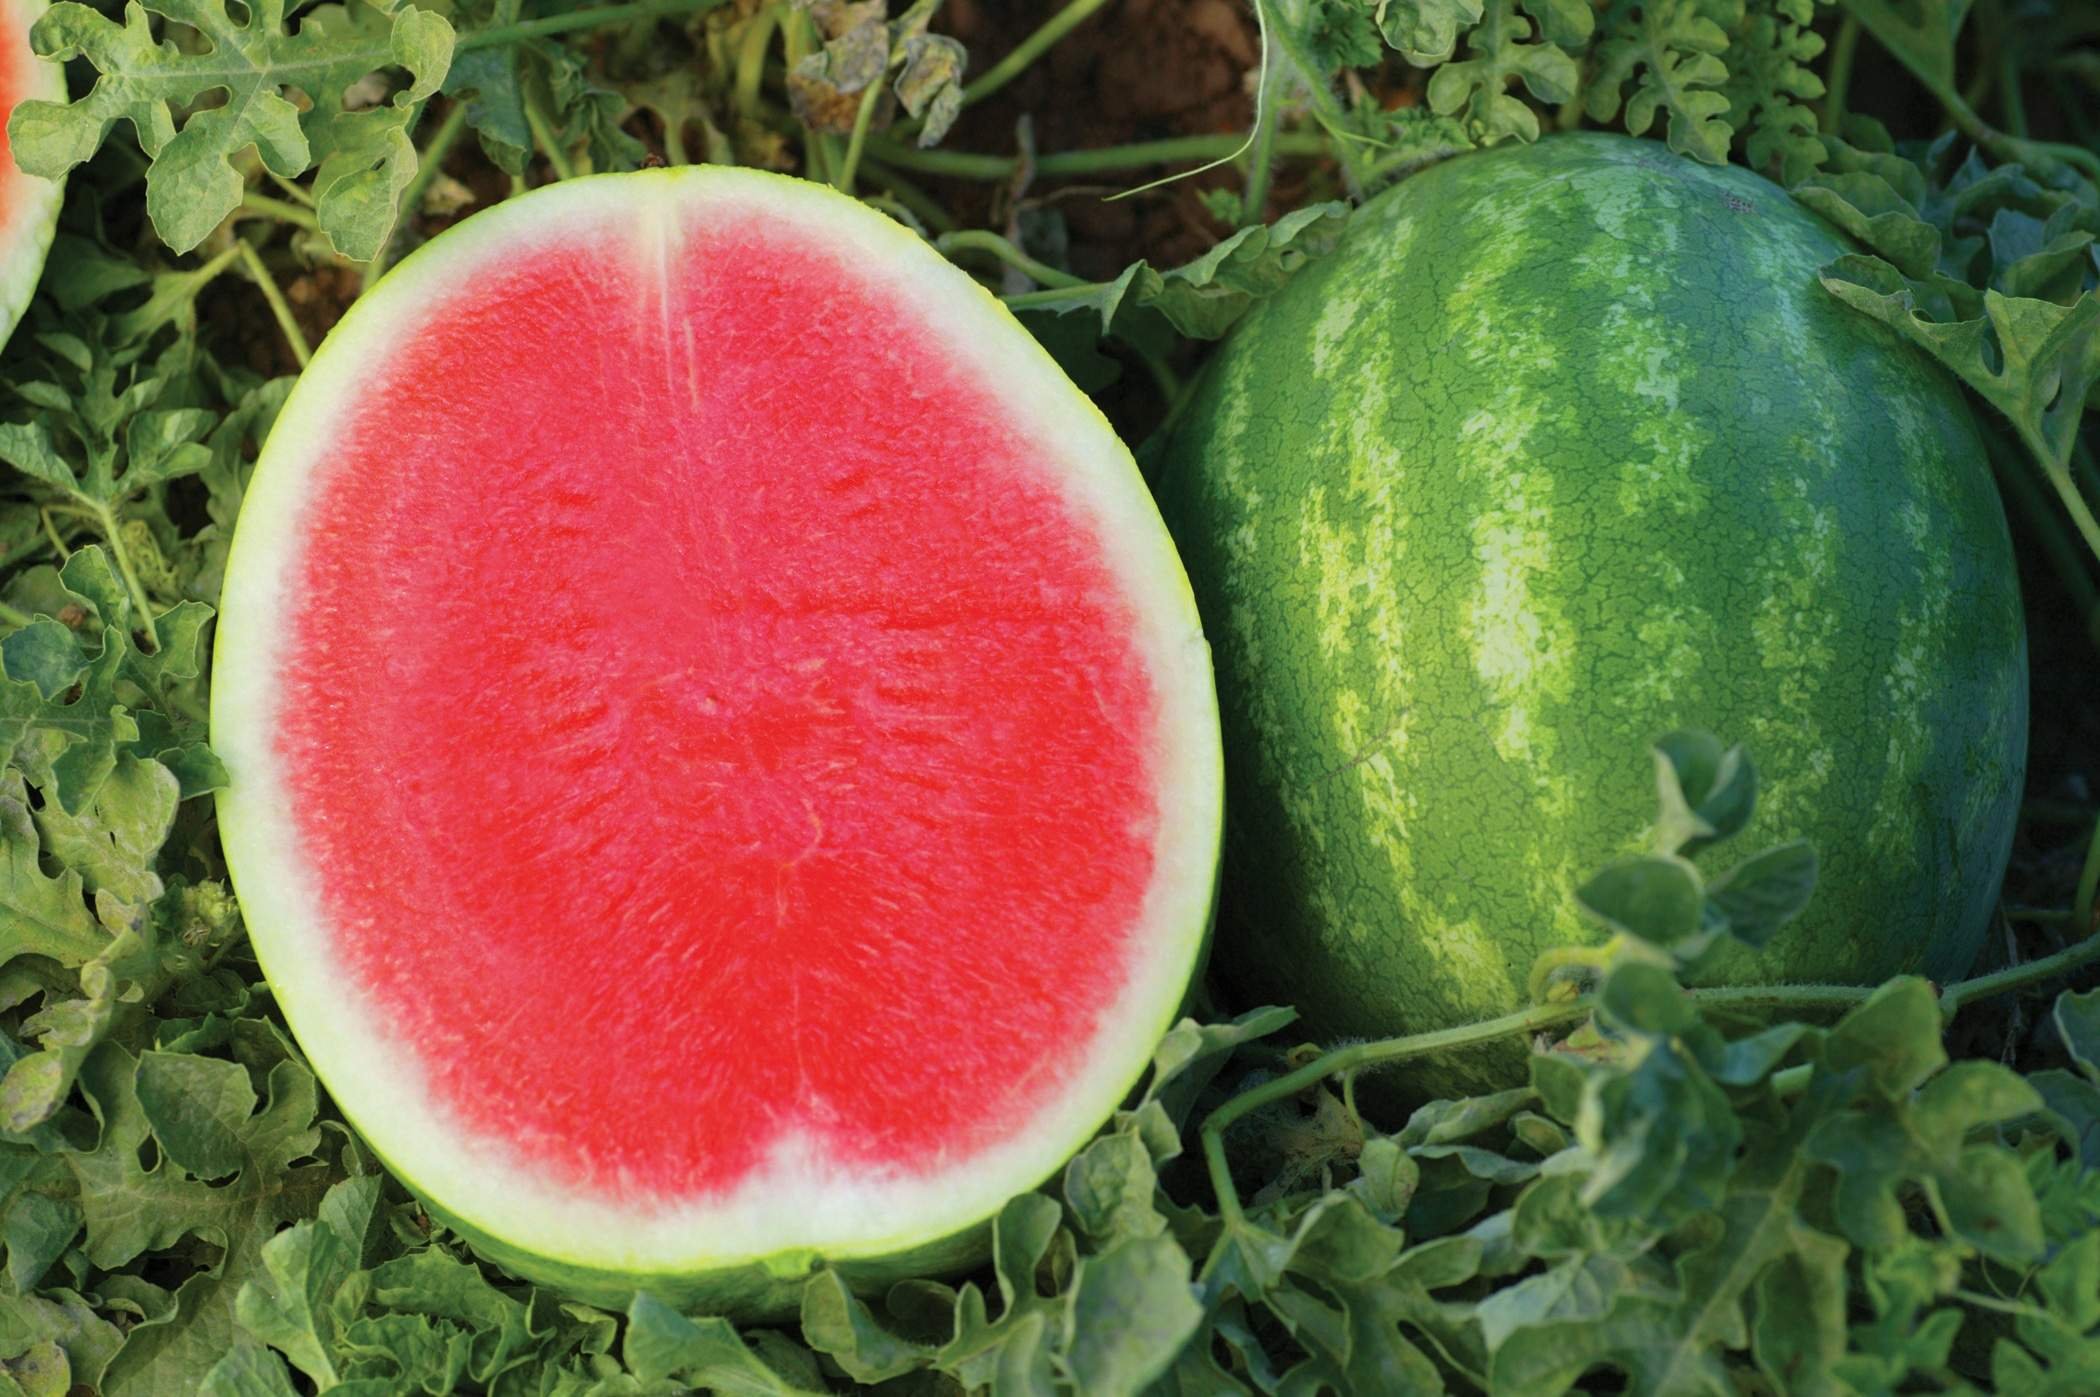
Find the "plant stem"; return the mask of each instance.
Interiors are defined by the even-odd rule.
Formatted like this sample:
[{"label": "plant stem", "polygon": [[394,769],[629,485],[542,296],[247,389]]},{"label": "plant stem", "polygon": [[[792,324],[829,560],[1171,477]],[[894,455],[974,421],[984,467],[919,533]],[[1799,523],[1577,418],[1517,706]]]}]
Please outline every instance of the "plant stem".
[{"label": "plant stem", "polygon": [[[1240,1093],[1213,1110],[1199,1128],[1202,1148],[1223,1218],[1230,1225],[1244,1218],[1224,1148],[1224,1132],[1252,1112],[1295,1095],[1333,1075],[1399,1062],[1433,1053],[1524,1034],[1534,1034],[1583,1019],[1594,1009],[1594,996],[1585,995],[1561,1004],[1536,1006],[1490,1020],[1439,1031],[1352,1045],[1326,1053],[1296,1070]],[[2100,934],[2054,955],[1946,987],[1938,999],[1943,1028],[1969,1003],[2041,982],[2100,958]],[[1706,988],[1686,993],[1705,1009],[1849,1008],[1865,1002],[1876,992],[1874,987],[1833,985]],[[2100,885],[2100,829],[2096,829],[2095,852],[2087,867]]]},{"label": "plant stem", "polygon": [[2070,924],[2074,919],[2074,913],[2068,909],[2039,907],[2019,905],[2007,905],[2002,910],[2007,921],[2041,925],[2051,925]]},{"label": "plant stem", "polygon": [[885,81],[879,77],[869,83],[862,93],[844,155],[835,174],[834,185],[843,192],[851,195],[874,113],[886,85]]},{"label": "plant stem", "polygon": [[1200,1128],[1201,1141],[1222,1214],[1229,1225],[1244,1216],[1223,1151],[1223,1134],[1234,1123],[1266,1105],[1285,1100],[1335,1074],[1377,1065],[1386,1065],[1435,1052],[1511,1036],[1540,1032],[1585,1018],[1593,1007],[1589,996],[1563,1004],[1539,1006],[1475,1024],[1399,1038],[1357,1044],[1329,1052],[1294,1071],[1261,1084],[1226,1101],[1210,1113]]},{"label": "plant stem", "polygon": [[773,35],[779,27],[779,6],[770,4],[746,21],[737,43],[733,97],[735,110],[747,119],[756,119],[763,82],[766,55]]},{"label": "plant stem", "polygon": [[547,160],[557,180],[565,180],[575,177],[575,168],[567,152],[563,150],[542,109],[537,94],[528,92],[524,102],[525,115],[536,148]]},{"label": "plant stem", "polygon": [[2029,131],[2016,45],[2005,41],[2001,34],[1998,45],[1999,91],[2005,127],[2014,137],[2025,140]]},{"label": "plant stem", "polygon": [[2100,936],[2090,936],[2066,949],[2049,956],[1949,986],[1940,995],[1942,1025],[1950,1024],[1958,1013],[1971,1002],[2020,989],[2058,976],[2100,958]]},{"label": "plant stem", "polygon": [[1085,280],[1036,260],[1004,237],[986,230],[965,230],[940,234],[935,240],[935,247],[945,255],[953,256],[957,251],[976,251],[988,253],[1027,276],[1039,285],[1054,288],[1069,288],[1089,285]]},{"label": "plant stem", "polygon": [[302,370],[307,367],[311,359],[311,350],[276,282],[253,245],[245,239],[237,239],[237,250],[250,277],[259,288],[291,349],[294,359]]},{"label": "plant stem", "polygon": [[39,516],[44,532],[61,564],[70,558],[71,551],[66,544],[53,520],[53,507],[47,506],[39,509]]},{"label": "plant stem", "polygon": [[314,207],[314,201],[309,191],[292,180],[264,166],[262,173],[294,202],[305,208],[310,209]]},{"label": "plant stem", "polygon": [[[1263,103],[1255,131],[1253,144],[1248,154],[1248,170],[1243,188],[1241,227],[1252,226],[1263,223],[1276,151],[1276,139],[1279,131],[1281,103],[1272,98]],[[1264,83],[1270,81],[1265,58]]]},{"label": "plant stem", "polygon": [[4,602],[0,602],[0,623],[20,628],[31,625],[35,617]]},{"label": "plant stem", "polygon": [[2093,832],[2075,892],[2072,913],[2073,922],[2081,935],[2091,935],[2094,930],[2093,914],[2096,894],[2100,894],[2100,820],[2096,820]]},{"label": "plant stem", "polygon": [[309,231],[319,232],[318,221],[314,213],[302,206],[250,191],[244,194],[237,212],[294,225]]},{"label": "plant stem", "polygon": [[1330,134],[1329,151],[1340,164],[1350,193],[1360,197],[1366,186],[1362,155],[1355,140],[1346,132],[1348,114],[1341,106],[1318,64],[1313,63],[1300,44],[1298,36],[1285,16],[1274,12],[1274,0],[1262,0],[1266,14],[1265,37],[1279,51],[1285,64],[1294,69],[1310,102],[1313,115]]},{"label": "plant stem", "polygon": [[1998,439],[1993,434],[1990,454],[2003,490],[2010,497],[2031,530],[2051,568],[2062,585],[2075,614],[2081,619],[2088,639],[2100,650],[2100,585],[2095,584],[2089,558],[2066,531],[2049,501],[2030,476],[2027,459],[2003,460],[2004,451],[1994,446]]},{"label": "plant stem", "polygon": [[985,99],[1015,79],[1072,30],[1102,8],[1107,0],[1070,0],[1065,6],[983,74],[965,86],[961,100],[966,107]]},{"label": "plant stem", "polygon": [[957,225],[945,207],[912,182],[869,156],[864,161],[865,172],[868,178],[883,188],[901,205],[912,212],[926,227],[936,232],[954,231]]},{"label": "plant stem", "polygon": [[160,647],[152,605],[133,564],[128,550],[122,542],[119,522],[107,505],[95,500],[89,507],[88,514],[94,519],[109,547],[128,592],[148,643],[147,649],[156,654]]},{"label": "plant stem", "polygon": [[1837,134],[1846,114],[1850,80],[1861,30],[1858,19],[1848,12],[1840,23],[1831,45],[1826,76],[1826,95],[1821,115],[1822,131],[1831,134]]},{"label": "plant stem", "polygon": [[571,11],[542,18],[462,34],[455,43],[455,53],[584,30],[650,19],[701,14],[726,4],[729,0],[635,0],[631,3]]},{"label": "plant stem", "polygon": [[[1035,172],[1042,177],[1067,177],[1121,172],[1150,165],[1208,160],[1230,155],[1246,143],[1241,136],[1199,135],[1040,155],[1034,161]],[[1020,158],[935,149],[921,151],[877,132],[868,139],[869,152],[886,164],[909,171],[976,180],[999,181],[1012,177]],[[1278,152],[1289,155],[1320,155],[1328,153],[1329,143],[1324,137],[1303,133],[1279,133],[1275,141]]]}]

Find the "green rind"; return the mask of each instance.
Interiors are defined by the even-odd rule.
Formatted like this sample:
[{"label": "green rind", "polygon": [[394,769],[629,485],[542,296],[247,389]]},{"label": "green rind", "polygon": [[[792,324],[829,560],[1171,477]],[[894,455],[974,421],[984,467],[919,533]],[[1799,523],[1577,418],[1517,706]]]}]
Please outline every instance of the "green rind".
[{"label": "green rind", "polygon": [[[285,406],[251,481],[229,558],[214,657],[212,734],[233,779],[215,796],[228,864],[249,921],[251,942],[292,1028],[347,1120],[428,1209],[492,1262],[578,1298],[618,1307],[641,1289],[677,1304],[761,1320],[793,1313],[808,1272],[825,1264],[869,1292],[907,1276],[966,1269],[988,1256],[990,1225],[1007,1198],[1050,1179],[1099,1129],[1140,1080],[1153,1047],[1173,1024],[1211,942],[1222,836],[1222,767],[1209,662],[1193,594],[1136,467],[1095,405],[1070,382],[1003,306],[899,224],[827,188],[762,172],[718,167],[684,167],[568,180],[496,206],[412,253],[337,323]],[[1161,775],[1186,796],[1174,845],[1186,870],[1187,914],[1150,929],[1158,943],[1160,985],[1126,1029],[1135,1048],[1116,1057],[1116,1083],[1080,1127],[1029,1143],[1027,1177],[1014,1177],[1008,1192],[934,1227],[900,1228],[886,1218],[882,1235],[848,1244],[726,1255],[698,1236],[688,1260],[674,1267],[606,1265],[493,1228],[472,1216],[486,1200],[431,1187],[423,1164],[382,1143],[391,1129],[384,1105],[360,1109],[345,1098],[360,1067],[344,1060],[342,985],[297,968],[299,938],[319,932],[281,843],[287,813],[258,795],[256,781],[275,761],[269,742],[276,618],[312,460],[329,442],[332,424],[396,329],[486,253],[517,250],[505,240],[540,236],[566,218],[597,218],[617,187],[659,201],[706,188],[823,208],[856,238],[925,279],[923,302],[959,314],[984,362],[1024,368],[1027,391],[1055,400],[1058,451],[1099,438],[1102,455],[1092,466],[1116,482],[1119,514],[1103,521],[1104,541],[1158,603],[1152,623],[1171,616],[1175,645],[1154,653],[1161,685],[1184,691],[1204,721],[1183,738]],[[412,1140],[412,1152],[439,1157],[445,1141]]]},{"label": "green rind", "polygon": [[[1958,976],[1975,956],[2007,859],[2026,748],[2025,640],[2007,529],[1973,419],[1957,387],[1923,357],[1822,291],[1815,273],[1846,246],[1762,178],[1677,158],[1656,143],[1585,133],[1464,157],[1419,174],[1361,211],[1343,244],[1247,319],[1214,361],[1160,455],[1161,496],[1217,650],[1229,772],[1223,961],[1250,993],[1294,1000],[1316,1033],[1381,1036],[1470,1022],[1514,1009],[1539,951],[1596,940],[1570,895],[1603,862],[1643,847],[1655,810],[1645,746],[1672,728],[1701,727],[1745,743],[1765,780],[1750,845],[1807,837],[1822,854],[1823,883],[1808,913],[1761,956],[1730,955],[1719,973],[1738,982],[1870,982],[1897,972]],[[1426,1086],[1453,1091],[1488,1085],[1512,1064],[1489,1055],[1423,1075]]]},{"label": "green rind", "polygon": [[[7,342],[26,309],[41,278],[54,239],[63,198],[64,179],[51,181],[29,176],[14,168],[11,153],[5,160],[5,175],[22,183],[22,188],[41,204],[30,212],[16,242],[0,260],[0,347]],[[67,94],[63,64],[37,59],[34,69],[36,76],[21,98],[65,102]],[[12,0],[6,12],[13,30],[26,51],[29,29],[47,8],[47,0]]]}]

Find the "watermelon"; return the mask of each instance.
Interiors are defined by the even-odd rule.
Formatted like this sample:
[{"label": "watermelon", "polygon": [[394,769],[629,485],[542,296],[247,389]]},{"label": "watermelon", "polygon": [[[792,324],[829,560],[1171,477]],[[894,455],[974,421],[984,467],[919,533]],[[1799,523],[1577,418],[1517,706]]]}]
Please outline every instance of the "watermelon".
[{"label": "watermelon", "polygon": [[789,1311],[820,1261],[861,1287],[975,1260],[1002,1203],[1052,1174],[1120,1104],[1180,1005],[1208,935],[1221,821],[1222,762],[1208,651],[1184,575],[1136,466],[1102,417],[994,299],[899,224],[826,188],[759,172],[692,167],[575,179],[504,202],[432,240],[356,303],[299,380],[256,467],[231,546],[213,672],[212,738],[231,778],[217,804],[226,853],[257,955],[291,1028],[343,1113],[396,1174],[489,1259],[571,1295],[614,1306],[636,1291],[747,1316]]},{"label": "watermelon", "polygon": [[0,343],[4,343],[22,315],[36,287],[54,236],[62,194],[62,183],[25,174],[15,165],[6,127],[17,103],[32,99],[64,101],[66,94],[62,65],[36,57],[28,39],[32,25],[45,9],[45,0],[0,0]]},{"label": "watermelon", "polygon": [[[2025,640],[2008,533],[1975,423],[1951,379],[1819,287],[1817,270],[1848,248],[1778,188],[1743,169],[1706,167],[1626,136],[1577,133],[1461,157],[1417,175],[1362,208],[1341,245],[1247,319],[1212,362],[1156,461],[1162,498],[1217,652],[1230,793],[1218,960],[1250,994],[1296,1002],[1316,1033],[1385,1036],[1471,1023],[1519,1008],[1540,952],[1597,940],[1571,893],[1612,858],[1646,850],[1657,808],[1647,745],[1673,729],[1701,728],[1744,743],[1764,779],[1752,841],[1811,840],[1821,855],[1821,885],[1808,913],[1762,953],[1723,955],[1714,977],[1737,982],[1873,982],[1897,972],[1958,976],[1977,954],[2007,860],[2027,741]],[[1416,1084],[1440,1093],[1503,1085],[1523,1059],[1507,1049],[1442,1063]]]}]

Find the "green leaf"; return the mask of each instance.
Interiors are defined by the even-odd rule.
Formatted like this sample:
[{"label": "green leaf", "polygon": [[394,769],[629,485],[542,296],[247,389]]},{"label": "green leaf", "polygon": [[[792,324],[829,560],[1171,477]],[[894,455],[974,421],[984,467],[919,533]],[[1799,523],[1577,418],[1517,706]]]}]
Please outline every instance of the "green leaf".
[{"label": "green leaf", "polygon": [[1618,861],[1590,879],[1575,894],[1581,910],[1610,931],[1669,948],[1701,930],[1704,892],[1697,870],[1685,860],[1672,856],[1643,856]]},{"label": "green leaf", "polygon": [[2059,995],[2052,1010],[2052,1018],[2071,1058],[2088,1079],[2100,1084],[2100,989],[2081,993],[2066,991]]},{"label": "green leaf", "polygon": [[209,1370],[197,1390],[199,1397],[298,1397],[282,1359],[268,1350],[243,1345],[232,1349]]},{"label": "green leaf", "polygon": [[188,1276],[176,1293],[174,1307],[135,1326],[111,1365],[103,1390],[112,1397],[187,1391],[234,1345],[236,1297],[244,1283],[263,1272],[262,1247],[281,1225],[312,1215],[332,1177],[328,1167],[311,1161],[320,1144],[314,1079],[305,1068],[289,1060],[278,1060],[267,1073],[268,1096],[261,1108],[235,1127],[230,1145],[223,1129],[229,1102],[241,1094],[222,1072],[161,1063],[152,1075],[155,1112],[168,1121],[181,1149],[216,1168],[230,1154],[238,1157],[238,1172],[227,1182],[212,1184],[186,1173],[162,1139],[159,1167],[149,1170],[140,1161],[151,1127],[139,1093],[140,1063],[114,1044],[102,1043],[83,1068],[82,1079],[106,1124],[95,1147],[65,1156],[77,1183],[87,1231],[86,1255],[98,1268],[113,1269],[193,1235],[219,1248],[217,1264]]},{"label": "green leaf", "polygon": [[[151,163],[146,174],[147,212],[162,240],[178,252],[196,247],[239,204],[245,183],[235,160],[251,148],[276,175],[290,179],[321,163],[315,194],[322,229],[345,256],[369,257],[393,224],[396,200],[414,164],[405,129],[416,104],[438,88],[451,58],[452,33],[445,19],[410,5],[325,5],[304,12],[296,32],[287,32],[283,0],[259,0],[234,17],[223,0],[131,0],[121,25],[83,4],[60,0],[32,28],[36,52],[59,61],[85,59],[99,76],[88,94],[70,102],[28,101],[17,105],[8,128],[18,162],[31,173],[57,179],[96,153],[116,121],[129,121]],[[389,65],[407,69],[412,84],[379,107],[353,112],[344,108],[344,90]],[[195,30],[205,42],[199,53],[155,41],[148,11]],[[307,94],[312,103],[304,112],[287,90]],[[222,103],[199,103],[210,94],[224,94]]]},{"label": "green leaf", "polygon": [[0,771],[0,913],[6,916],[9,934],[0,945],[0,965],[18,955],[44,955],[65,966],[78,966],[100,954],[108,946],[109,936],[89,912],[81,874],[70,869],[54,877],[41,868],[41,846],[20,771]]},{"label": "green leaf", "polygon": [[1754,811],[1757,789],[1756,771],[1740,746],[1725,748],[1718,738],[1703,732],[1678,730],[1659,739],[1653,749],[1660,812],[1654,846],[1660,854],[1690,857],[1709,845],[1741,833]]},{"label": "green leaf", "polygon": [[1067,316],[1084,317],[1093,335],[1147,345],[1170,333],[1198,339],[1218,339],[1256,303],[1279,290],[1306,262],[1333,250],[1350,215],[1347,205],[1334,202],[1305,206],[1269,224],[1241,229],[1189,264],[1161,273],[1143,261],[1131,264],[1115,281],[1029,294],[1019,305],[1027,324]]},{"label": "green leaf", "polygon": [[[1508,92],[1510,83],[1517,80],[1539,101],[1558,105],[1574,98],[1578,83],[1578,68],[1572,53],[1588,42],[1595,24],[1594,12],[1584,0],[1486,0],[1480,22],[1467,36],[1468,59],[1442,63],[1431,78],[1427,90],[1428,105],[1439,115],[1464,114],[1473,138],[1484,144],[1510,138],[1531,141],[1540,135],[1535,110]],[[1518,16],[1519,7],[1530,19]]]},{"label": "green leaf", "polygon": [[1826,96],[1825,84],[1809,65],[1824,52],[1825,40],[1811,28],[1816,0],[1777,0],[1769,9],[1761,4],[1748,6],[1742,22],[1731,32],[1725,57],[1729,76],[1721,91],[1729,105],[1729,118],[1749,165],[1790,188],[1820,168],[1829,155],[1819,131],[1817,111],[1808,104]]},{"label": "green leaf", "polygon": [[1484,0],[1375,0],[1375,17],[1382,37],[1414,67],[1429,68],[1446,62],[1454,52],[1460,31],[1481,21]]},{"label": "green leaf", "polygon": [[1625,87],[1633,83],[1632,95],[1624,100],[1624,128],[1633,135],[1645,134],[1659,113],[1668,115],[1667,139],[1671,149],[1711,164],[1726,163],[1734,131],[1722,117],[1731,103],[1718,89],[1728,79],[1728,68],[1719,55],[1730,46],[1727,27],[1742,19],[1742,0],[1613,0],[1604,22],[1605,37],[1596,46],[1591,76],[1585,88],[1585,108],[1591,119],[1609,121],[1619,113]]},{"label": "green leaf", "polygon": [[2002,1145],[1967,1142],[1972,1130],[2029,1114],[2041,1106],[2041,1096],[2017,1076],[1993,1063],[1967,1061],[1949,1067],[1911,1097],[1869,1102],[1819,1121],[1803,1146],[1807,1156],[1838,1171],[1835,1217],[1848,1238],[1862,1248],[1889,1249],[1909,1234],[1899,1193],[1911,1180],[1923,1184],[1943,1227],[1985,1255],[2015,1266],[2038,1261],[2045,1247],[2038,1204],[2017,1158]]},{"label": "green leaf", "polygon": [[1798,916],[1807,906],[1816,882],[1818,864],[1814,849],[1805,842],[1795,842],[1762,852],[1715,879],[1706,890],[1709,903],[1726,918],[1729,934],[1761,950],[1784,925]]},{"label": "green leaf", "polygon": [[803,1292],[800,1311],[803,1336],[817,1352],[831,1356],[857,1383],[878,1383],[929,1367],[934,1359],[929,1349],[895,1336],[878,1324],[864,1302],[854,1295],[837,1272],[826,1268],[811,1277]]},{"label": "green leaf", "polygon": [[1137,1393],[1167,1370],[1204,1315],[1191,1283],[1189,1258],[1169,1236],[1124,1239],[1103,1252],[1081,1259],[1065,1315],[1063,1343],[1066,1367],[1080,1391],[1105,1394]]},{"label": "green leaf", "polygon": [[1906,1098],[1948,1062],[1942,1041],[1937,997],[1928,982],[1915,977],[1899,977],[1880,986],[1863,1005],[1847,1013],[1825,1041],[1822,1062],[1833,1073],[1862,1070],[1877,1093],[1890,1102]]},{"label": "green leaf", "polygon": [[0,1231],[7,1248],[7,1275],[19,1295],[35,1289],[54,1262],[66,1251],[82,1228],[82,1213],[75,1202],[33,1190],[20,1194],[6,1213],[4,1230]]},{"label": "green leaf", "polygon": [[1852,15],[1882,45],[1920,76],[1945,91],[1955,83],[1955,47],[1973,0],[1838,0],[1840,6]]},{"label": "green leaf", "polygon": [[623,1348],[625,1363],[644,1384],[674,1379],[731,1397],[786,1397],[809,1390],[790,1383],[752,1351],[727,1320],[711,1317],[688,1319],[644,1291],[636,1296],[627,1312],[628,1328]]}]

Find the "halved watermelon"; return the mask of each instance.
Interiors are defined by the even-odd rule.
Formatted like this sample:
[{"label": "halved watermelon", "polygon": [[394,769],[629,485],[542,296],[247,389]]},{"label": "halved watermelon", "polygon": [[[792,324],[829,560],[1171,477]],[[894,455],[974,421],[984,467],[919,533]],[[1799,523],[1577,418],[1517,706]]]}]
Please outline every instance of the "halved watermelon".
[{"label": "halved watermelon", "polygon": [[46,8],[45,0],[0,0],[0,344],[4,344],[33,295],[54,236],[62,195],[62,183],[25,174],[15,164],[6,128],[17,103],[31,99],[64,101],[66,92],[62,65],[38,58],[30,46],[30,28]]},{"label": "halved watermelon", "polygon": [[863,1284],[976,1256],[987,1218],[1074,1153],[1130,1089],[1183,997],[1209,926],[1220,822],[1221,757],[1209,658],[1182,569],[1130,457],[1101,416],[995,300],[896,223],[819,185],[707,167],[585,178],[512,199],[433,240],[354,306],[301,377],[255,472],[231,551],[217,641],[212,733],[232,778],[219,803],[225,846],[257,953],[293,1029],[343,1111],[403,1179],[492,1259],[579,1296],[613,1304],[637,1287],[746,1314],[788,1309],[818,1258]]}]

